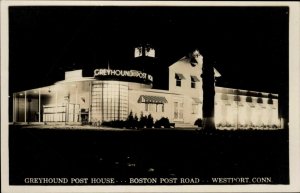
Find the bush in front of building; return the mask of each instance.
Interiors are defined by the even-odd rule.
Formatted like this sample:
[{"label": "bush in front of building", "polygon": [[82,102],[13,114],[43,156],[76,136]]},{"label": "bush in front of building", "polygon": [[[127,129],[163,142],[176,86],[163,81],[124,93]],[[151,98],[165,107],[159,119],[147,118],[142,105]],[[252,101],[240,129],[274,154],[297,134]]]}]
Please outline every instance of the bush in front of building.
[{"label": "bush in front of building", "polygon": [[168,117],[163,117],[160,119],[155,121],[154,126],[155,128],[159,128],[163,127],[166,128],[170,128],[170,124],[171,125],[169,120]]},{"label": "bush in front of building", "polygon": [[141,112],[141,116],[139,120],[136,114],[133,117],[133,113],[131,111],[125,121],[120,120],[106,121],[102,122],[101,125],[104,126],[116,128],[138,129],[141,128],[153,128],[153,126],[156,128],[166,128],[175,127],[175,124],[170,122],[168,118],[169,117],[163,117],[160,119],[155,121],[155,124],[152,115],[150,114],[147,116],[142,114]]},{"label": "bush in front of building", "polygon": [[138,122],[137,115],[133,116],[133,114],[131,110],[125,122],[125,127],[128,129],[134,129],[138,127]]},{"label": "bush in front of building", "polygon": [[154,122],[153,118],[151,114],[150,113],[147,117],[146,122],[146,127],[148,128],[152,128],[154,126]]},{"label": "bush in front of building", "polygon": [[139,128],[143,128],[146,127],[147,121],[147,116],[144,116],[142,111],[140,115],[140,121],[139,119],[138,126]]},{"label": "bush in front of building", "polygon": [[143,115],[143,112],[141,112],[140,118],[137,124],[138,128],[152,128],[154,124],[153,118],[151,114],[147,115],[149,116]]},{"label": "bush in front of building", "polygon": [[139,120],[138,122],[138,117],[136,113],[134,117],[133,124],[134,128],[138,128],[138,124]]},{"label": "bush in front of building", "polygon": [[194,125],[197,125],[198,127],[202,127],[202,120],[203,119],[199,118],[194,122]]},{"label": "bush in front of building", "polygon": [[102,124],[100,125],[104,126],[116,128],[124,128],[126,126],[126,122],[121,120],[115,120],[113,121],[106,121],[102,122]]}]

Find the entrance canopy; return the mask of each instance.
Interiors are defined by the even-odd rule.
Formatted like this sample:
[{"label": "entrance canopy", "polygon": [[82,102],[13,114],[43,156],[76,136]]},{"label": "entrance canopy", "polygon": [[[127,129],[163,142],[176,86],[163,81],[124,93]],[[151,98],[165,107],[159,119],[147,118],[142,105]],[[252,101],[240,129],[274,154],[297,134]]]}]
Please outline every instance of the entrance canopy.
[{"label": "entrance canopy", "polygon": [[163,104],[168,102],[165,97],[159,96],[153,96],[145,95],[141,95],[138,100],[138,103],[152,103],[159,104]]}]

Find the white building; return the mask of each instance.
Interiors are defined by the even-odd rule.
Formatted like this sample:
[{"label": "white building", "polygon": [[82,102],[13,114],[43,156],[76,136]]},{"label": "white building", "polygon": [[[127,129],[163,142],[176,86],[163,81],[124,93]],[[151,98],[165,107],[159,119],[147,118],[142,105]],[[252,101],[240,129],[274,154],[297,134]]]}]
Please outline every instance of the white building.
[{"label": "white building", "polygon": [[[90,123],[117,120],[126,120],[130,112],[139,116],[142,112],[145,115],[151,114],[155,120],[166,117],[177,126],[188,126],[193,127],[195,122],[198,118],[202,118],[202,81],[201,76],[202,70],[201,61],[198,65],[192,66],[188,57],[184,57],[181,59],[169,66],[169,90],[152,89],[152,84],[155,79],[148,73],[133,69],[132,70],[114,69],[95,69],[93,77],[82,77],[82,70],[69,71],[65,73],[65,80],[57,82],[53,85],[19,92],[13,94],[13,122],[17,123],[22,122],[48,122],[78,124],[90,122]],[[220,87],[215,86],[215,119],[216,127],[220,129],[225,128],[280,128],[280,123],[278,112],[278,95],[273,93],[268,93]],[[155,52],[153,48],[149,49],[135,48],[135,57],[147,56],[148,57],[155,57]],[[219,72],[215,69],[215,77],[221,76]]]}]

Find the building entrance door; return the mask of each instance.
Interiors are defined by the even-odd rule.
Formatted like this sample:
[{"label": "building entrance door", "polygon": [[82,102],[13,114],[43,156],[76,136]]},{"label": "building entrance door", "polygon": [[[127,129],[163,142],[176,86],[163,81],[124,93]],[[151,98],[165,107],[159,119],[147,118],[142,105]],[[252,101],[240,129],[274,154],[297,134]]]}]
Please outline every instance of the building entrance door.
[{"label": "building entrance door", "polygon": [[175,101],[174,104],[174,121],[183,121],[183,102],[181,101]]}]

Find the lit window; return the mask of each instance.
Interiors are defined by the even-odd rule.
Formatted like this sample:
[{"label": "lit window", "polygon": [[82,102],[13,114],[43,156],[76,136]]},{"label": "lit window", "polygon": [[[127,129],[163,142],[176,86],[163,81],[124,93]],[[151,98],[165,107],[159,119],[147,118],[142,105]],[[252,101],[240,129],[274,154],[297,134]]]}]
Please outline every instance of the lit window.
[{"label": "lit window", "polygon": [[155,112],[156,110],[156,104],[149,104],[149,109],[147,109],[151,112]]},{"label": "lit window", "polygon": [[125,120],[127,117],[128,98],[126,97],[121,96],[123,95],[127,96],[128,92],[128,87],[123,85],[110,83],[95,82],[93,83],[92,92],[92,114],[92,118],[95,118],[107,121],[112,120]]},{"label": "lit window", "polygon": [[145,111],[154,112],[157,110],[156,105],[157,104],[149,103],[145,103]]},{"label": "lit window", "polygon": [[146,48],[145,55],[146,56],[155,57],[155,50],[152,48],[148,48],[150,47]]},{"label": "lit window", "polygon": [[145,111],[150,112],[164,112],[164,104],[147,103],[145,103],[145,104]]}]

